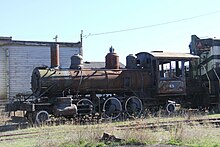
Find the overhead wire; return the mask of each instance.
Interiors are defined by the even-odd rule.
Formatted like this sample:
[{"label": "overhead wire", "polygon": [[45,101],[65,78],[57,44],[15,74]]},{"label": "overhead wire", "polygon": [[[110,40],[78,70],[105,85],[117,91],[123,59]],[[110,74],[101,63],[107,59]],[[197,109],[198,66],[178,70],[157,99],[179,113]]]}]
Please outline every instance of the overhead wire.
[{"label": "overhead wire", "polygon": [[137,27],[125,29],[118,30],[112,31],[103,32],[99,33],[90,33],[87,35],[82,36],[86,38],[93,36],[104,35],[110,34],[117,33],[118,33],[137,30],[148,28],[155,27],[159,26],[164,25],[175,23],[176,23],[189,20],[194,19],[201,17],[202,17],[215,14],[220,12],[220,9],[219,11],[215,11],[203,14],[190,17],[180,19],[169,21],[156,24],[141,26],[142,27]]}]

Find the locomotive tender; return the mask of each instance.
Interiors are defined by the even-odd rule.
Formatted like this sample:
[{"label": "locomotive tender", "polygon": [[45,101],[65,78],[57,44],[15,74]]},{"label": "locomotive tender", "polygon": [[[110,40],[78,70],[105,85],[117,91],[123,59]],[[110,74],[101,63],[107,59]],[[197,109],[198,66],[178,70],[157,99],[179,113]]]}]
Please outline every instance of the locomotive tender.
[{"label": "locomotive tender", "polygon": [[51,55],[54,55],[51,59],[51,67],[37,67],[33,70],[31,84],[32,93],[30,96],[17,98],[6,106],[6,110],[11,111],[18,111],[16,110],[26,111],[26,117],[39,123],[48,119],[50,114],[58,117],[62,116],[70,118],[85,115],[92,115],[99,114],[100,117],[110,118],[115,119],[120,118],[121,114],[125,114],[127,116],[138,116],[144,111],[148,109],[154,109],[162,106],[169,112],[175,111],[177,104],[189,101],[187,96],[186,77],[188,73],[187,68],[190,61],[198,59],[199,57],[195,55],[182,53],[168,53],[161,51],[157,51],[149,53],[145,52],[136,53],[136,56],[132,55],[128,55],[126,58],[126,67],[124,68],[119,67],[119,58],[112,47],[106,57],[105,67],[101,68],[84,68],[82,57],[78,55],[73,55],[71,58],[71,64],[69,69],[59,69],[59,57],[57,56],[59,51],[59,45],[55,44],[51,46]]}]

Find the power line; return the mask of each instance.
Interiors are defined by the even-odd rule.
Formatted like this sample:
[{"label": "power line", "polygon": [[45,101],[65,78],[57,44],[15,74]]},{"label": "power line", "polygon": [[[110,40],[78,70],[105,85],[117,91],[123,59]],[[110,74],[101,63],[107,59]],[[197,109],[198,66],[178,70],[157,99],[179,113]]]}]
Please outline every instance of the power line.
[{"label": "power line", "polygon": [[124,29],[112,31],[97,33],[89,33],[88,35],[82,36],[86,38],[87,38],[91,36],[105,35],[108,34],[119,33],[124,32],[137,30],[142,29],[154,27],[164,25],[175,23],[176,23],[189,20],[197,18],[206,16],[215,14],[220,12],[220,11],[213,11],[215,12],[211,12],[195,16],[181,19],[170,21],[156,24],[148,25],[139,27]]}]

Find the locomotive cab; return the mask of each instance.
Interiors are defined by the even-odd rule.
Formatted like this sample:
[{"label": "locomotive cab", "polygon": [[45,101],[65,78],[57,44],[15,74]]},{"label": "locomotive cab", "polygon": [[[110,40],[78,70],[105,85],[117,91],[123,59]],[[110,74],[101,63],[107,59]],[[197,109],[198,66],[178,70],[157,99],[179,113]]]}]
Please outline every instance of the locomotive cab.
[{"label": "locomotive cab", "polygon": [[159,95],[170,95],[174,94],[179,95],[185,95],[186,91],[185,89],[186,89],[185,69],[186,65],[184,64],[187,63],[183,60],[175,60],[159,59],[157,62],[157,67],[158,73],[157,71],[158,81],[157,83],[158,87],[158,91],[157,91]]},{"label": "locomotive cab", "polygon": [[159,97],[172,97],[176,98],[177,97],[181,97],[186,95],[186,71],[190,60],[199,58],[198,57],[190,54],[182,53],[173,53],[158,51],[156,52],[152,52],[152,54],[155,58],[156,59],[156,63],[157,83],[157,93]]},{"label": "locomotive cab", "polygon": [[[172,53],[160,51],[154,51],[156,52],[146,53],[148,52],[143,52],[136,54],[138,63],[139,64],[139,68],[143,68],[149,70],[151,73],[152,80],[154,78],[153,85],[155,88],[155,94],[153,95],[158,101],[161,106],[165,106],[168,102],[168,109],[169,109],[171,106],[173,111],[174,110],[176,101],[178,103],[179,103],[183,102],[186,95],[186,76],[187,68],[189,65],[189,61],[193,59],[197,59],[199,57],[190,54],[182,53]],[[169,112],[171,110],[166,110]],[[172,106],[171,103],[170,102],[172,102]]]}]

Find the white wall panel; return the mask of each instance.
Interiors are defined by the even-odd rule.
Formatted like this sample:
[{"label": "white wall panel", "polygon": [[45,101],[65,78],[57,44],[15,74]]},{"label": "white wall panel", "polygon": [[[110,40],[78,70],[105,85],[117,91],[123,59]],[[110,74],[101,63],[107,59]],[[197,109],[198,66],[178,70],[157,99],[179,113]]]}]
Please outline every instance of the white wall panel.
[{"label": "white wall panel", "polygon": [[[206,70],[205,71],[203,67],[201,70],[201,75],[207,74],[205,73],[213,69],[214,66],[215,68],[216,64],[216,63],[220,63],[220,59],[214,59],[216,58],[212,59],[207,63],[206,62],[205,68],[206,66]],[[204,57],[204,60],[207,60],[207,58],[212,58],[213,56],[220,55],[220,47],[218,46],[214,46],[212,47],[211,48],[209,53],[208,51],[208,55],[205,59]],[[206,55],[205,53],[204,56]]]},{"label": "white wall panel", "polygon": [[[46,66],[50,67],[50,47],[48,46],[10,46],[8,47],[9,51],[9,68],[10,72],[9,77],[10,77],[9,81],[10,85],[10,97],[14,96],[18,93],[31,93],[31,83],[30,85],[31,79],[31,75],[34,68],[38,66],[46,65]],[[79,49],[77,48],[65,47],[60,47],[60,62],[61,68],[69,68],[71,62],[70,59],[73,54],[79,54]]]},{"label": "white wall panel", "polygon": [[7,96],[7,74],[6,70],[7,72],[6,67],[7,69],[6,65],[7,67],[6,53],[6,49],[1,47],[0,50],[0,99],[6,98]]},{"label": "white wall panel", "polygon": [[40,66],[44,64],[49,66],[50,62],[49,60],[48,60],[50,56],[50,51],[48,47],[40,46],[10,46],[9,49],[9,65],[10,75],[9,73],[10,79],[10,97],[14,96],[18,93],[24,93],[28,92],[31,93],[30,85],[31,77],[32,70],[37,66]]},{"label": "white wall panel", "polygon": [[209,56],[214,55],[220,55],[220,46],[213,46],[211,50],[211,55]]},{"label": "white wall panel", "polygon": [[64,47],[60,47],[60,67],[63,68],[69,68],[71,63],[71,56],[75,54],[79,54],[79,49],[77,48]]}]

